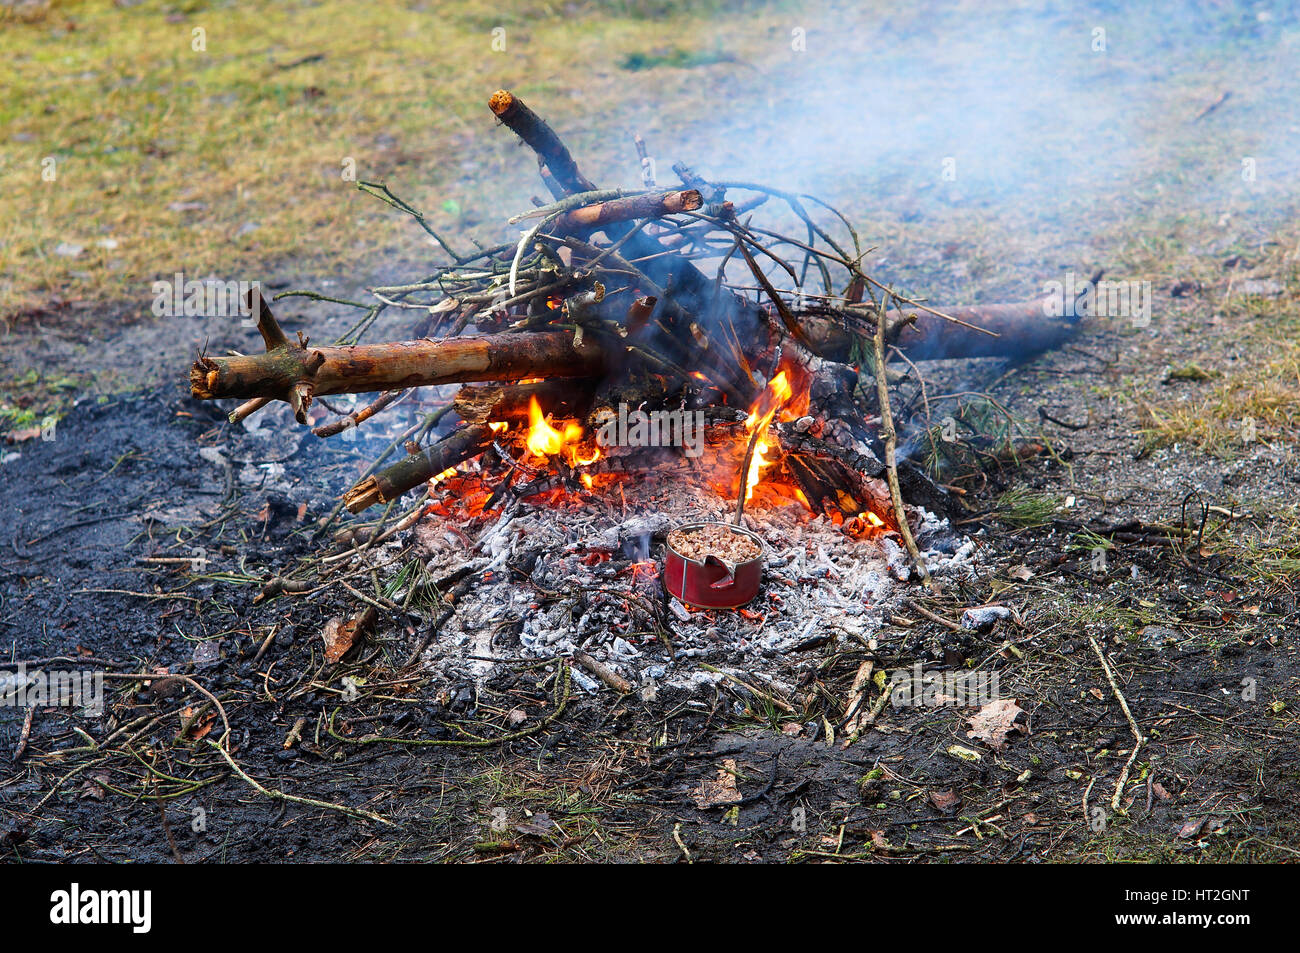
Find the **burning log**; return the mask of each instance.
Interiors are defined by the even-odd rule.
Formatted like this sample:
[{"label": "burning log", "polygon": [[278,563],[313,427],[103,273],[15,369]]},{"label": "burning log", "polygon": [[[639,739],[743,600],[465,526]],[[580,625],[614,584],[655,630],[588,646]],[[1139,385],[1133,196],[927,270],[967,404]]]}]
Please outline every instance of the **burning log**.
[{"label": "burning log", "polygon": [[[352,346],[308,347],[306,340],[273,344],[264,355],[200,356],[191,369],[191,388],[196,399],[275,398],[290,401],[303,423],[313,395],[372,392],[446,383],[587,377],[598,376],[611,361],[604,345],[588,334],[579,343],[569,331],[538,331]],[[1071,318],[1045,318],[1040,301],[1021,304],[956,307],[943,312],[971,325],[971,329],[925,312],[909,309],[889,311],[896,349],[913,360],[1025,355],[1056,346],[1075,330]],[[823,318],[803,322],[812,349],[820,356],[843,362],[852,359],[855,337],[852,329]],[[770,342],[750,337],[748,349],[760,354]]]},{"label": "burning log", "polygon": [[464,461],[481,453],[491,444],[493,430],[486,424],[476,424],[461,428],[442,440],[419,452],[411,454],[402,461],[364,479],[351,488],[344,496],[343,501],[351,512],[359,512],[376,503],[385,503],[396,499],[409,490],[453,468]]},{"label": "burning log", "polygon": [[468,386],[461,388],[453,400],[453,409],[466,423],[483,423],[491,421],[522,422],[529,420],[530,403],[535,400],[543,414],[561,418],[579,418],[585,416],[591,405],[595,394],[596,380],[548,380],[525,384],[497,386]]}]

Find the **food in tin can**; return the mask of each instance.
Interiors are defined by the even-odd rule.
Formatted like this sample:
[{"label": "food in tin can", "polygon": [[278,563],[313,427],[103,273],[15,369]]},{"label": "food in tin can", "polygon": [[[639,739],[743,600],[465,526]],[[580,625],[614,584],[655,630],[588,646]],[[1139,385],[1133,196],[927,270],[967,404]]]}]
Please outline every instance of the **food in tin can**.
[{"label": "food in tin can", "polygon": [[727,563],[734,565],[760,557],[761,548],[750,536],[721,524],[709,524],[701,527],[676,530],[669,534],[668,543],[678,553],[688,559],[701,562],[711,555]]}]

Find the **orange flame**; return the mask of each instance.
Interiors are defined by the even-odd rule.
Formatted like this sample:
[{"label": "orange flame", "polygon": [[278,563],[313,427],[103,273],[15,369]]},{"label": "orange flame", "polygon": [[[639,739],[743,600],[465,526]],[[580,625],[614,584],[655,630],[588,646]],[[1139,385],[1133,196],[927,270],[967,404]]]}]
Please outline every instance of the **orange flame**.
[{"label": "orange flame", "polygon": [[757,400],[746,421],[746,432],[751,438],[756,430],[762,434],[756,442],[746,481],[746,502],[751,499],[755,487],[761,479],[762,471],[772,463],[766,459],[766,453],[771,449],[766,440],[766,431],[775,413],[794,396],[787,372],[782,371],[773,377]]},{"label": "orange flame", "polygon": [[530,425],[526,441],[529,451],[538,456],[548,457],[557,455],[569,444],[576,442],[582,436],[582,428],[575,423],[567,423],[563,431],[558,430],[550,425],[543,414],[535,397],[530,399],[529,413]]}]

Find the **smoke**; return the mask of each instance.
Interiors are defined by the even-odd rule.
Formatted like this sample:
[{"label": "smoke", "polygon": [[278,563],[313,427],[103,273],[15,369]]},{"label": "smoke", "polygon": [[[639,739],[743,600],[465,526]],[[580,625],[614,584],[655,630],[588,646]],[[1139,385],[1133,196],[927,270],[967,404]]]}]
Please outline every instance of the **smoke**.
[{"label": "smoke", "polygon": [[[816,11],[791,8],[790,52],[760,76],[737,76],[713,112],[672,149],[707,176],[755,181],[825,196],[879,228],[935,223],[955,217],[998,231],[1059,233],[1062,251],[1085,246],[1092,237],[1140,216],[1177,215],[1193,210],[1244,215],[1263,228],[1295,212],[1299,148],[1300,21],[1288,2],[1245,3],[1041,4],[1034,9],[991,9],[989,4],[932,5],[892,4],[871,9],[848,3]],[[1227,97],[1206,116],[1196,117],[1227,93]]]}]

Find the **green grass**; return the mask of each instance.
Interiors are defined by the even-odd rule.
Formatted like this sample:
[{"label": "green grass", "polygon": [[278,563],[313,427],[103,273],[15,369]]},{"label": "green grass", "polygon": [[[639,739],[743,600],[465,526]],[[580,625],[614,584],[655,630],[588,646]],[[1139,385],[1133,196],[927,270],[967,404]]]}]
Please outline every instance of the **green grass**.
[{"label": "green grass", "polygon": [[[520,210],[538,188],[532,163],[495,124],[485,102],[502,85],[533,99],[561,127],[593,176],[636,182],[636,157],[617,114],[631,110],[622,63],[668,46],[677,53],[652,63],[657,92],[668,102],[689,85],[709,81],[700,66],[760,54],[772,9],[747,10],[744,4],[665,2],[560,5],[525,3],[508,8],[482,0],[416,7],[394,2],[185,3],[124,6],[93,0],[36,7],[25,20],[12,15],[0,28],[0,129],[7,130],[0,165],[6,213],[0,221],[0,317],[9,321],[52,300],[138,301],[146,315],[151,281],[178,271],[255,279],[280,262],[313,274],[347,274],[394,255],[422,256],[422,236],[410,223],[357,190],[343,175],[345,160],[354,160],[356,178],[383,181],[429,215],[433,228],[454,234]],[[489,167],[482,166],[482,141],[497,147]],[[708,16],[734,13],[730,26],[709,24]],[[75,258],[56,253],[59,244],[81,247]],[[505,50],[493,50],[496,28],[504,29]],[[192,49],[196,29],[203,31],[205,50]],[[590,103],[600,103],[599,124],[591,122]]]},{"label": "green grass", "polygon": [[[1218,367],[1204,367],[1201,362],[1189,362],[1171,370],[1164,380],[1192,390],[1175,398],[1147,395],[1143,433],[1149,447],[1188,443],[1223,457],[1237,456],[1261,441],[1293,441],[1300,432],[1300,267],[1298,260],[1295,228],[1282,233],[1266,255],[1258,258],[1254,271],[1280,278],[1284,292],[1272,297],[1230,295],[1226,287],[1211,304],[1221,310],[1221,321],[1235,329],[1231,355],[1218,354],[1206,356],[1221,363]],[[1224,362],[1225,355],[1238,359]]]},{"label": "green grass", "polygon": [[1039,494],[1021,487],[1016,487],[1006,492],[999,498],[995,511],[996,518],[1009,525],[1021,529],[1038,527],[1048,525],[1059,511],[1062,504],[1061,498],[1050,494]]}]

